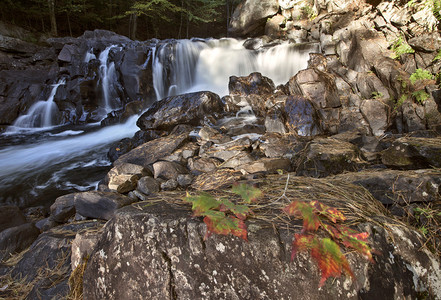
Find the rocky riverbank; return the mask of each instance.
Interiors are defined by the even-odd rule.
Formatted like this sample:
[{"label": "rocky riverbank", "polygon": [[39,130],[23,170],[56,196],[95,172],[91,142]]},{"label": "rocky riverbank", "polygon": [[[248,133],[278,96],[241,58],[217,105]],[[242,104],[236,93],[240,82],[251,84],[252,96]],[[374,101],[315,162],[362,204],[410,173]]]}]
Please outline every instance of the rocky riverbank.
[{"label": "rocky riverbank", "polygon": [[[131,138],[120,141],[108,151],[113,166],[96,190],[65,195],[56,199],[47,218],[42,218],[38,211],[27,211],[27,216],[15,206],[2,207],[0,222],[0,251],[1,267],[0,296],[20,298],[27,294],[29,299],[60,297],[78,298],[84,292],[84,299],[295,299],[394,299],[441,298],[439,213],[441,176],[440,93],[433,74],[438,74],[440,65],[436,58],[441,38],[434,28],[437,19],[420,17],[427,12],[425,7],[402,5],[397,2],[357,3],[338,1],[294,4],[290,1],[244,1],[232,24],[232,32],[238,35],[263,34],[267,36],[246,40],[248,47],[260,47],[275,38],[290,38],[300,42],[319,42],[323,53],[311,53],[307,68],[297,73],[286,84],[276,86],[271,79],[257,73],[242,77],[230,76],[229,94],[222,98],[210,91],[171,96],[154,103],[136,122],[140,130]],[[293,200],[317,200],[346,212],[352,228],[369,233],[368,243],[375,249],[374,264],[352,251],[347,256],[355,276],[329,280],[319,289],[320,273],[308,255],[300,255],[290,261],[292,237],[302,229],[298,222],[283,215],[281,208]],[[236,181],[254,184],[265,193],[255,209],[256,213],[247,220],[249,243],[232,236],[214,235],[204,240],[206,228],[202,220],[192,217],[191,207],[183,202],[186,192],[197,194],[203,191],[213,194],[229,196],[228,190]],[[67,71],[71,66],[64,45],[57,48]],[[394,46],[400,38],[412,50],[399,54]],[[429,71],[428,76],[415,76],[419,69]]]}]

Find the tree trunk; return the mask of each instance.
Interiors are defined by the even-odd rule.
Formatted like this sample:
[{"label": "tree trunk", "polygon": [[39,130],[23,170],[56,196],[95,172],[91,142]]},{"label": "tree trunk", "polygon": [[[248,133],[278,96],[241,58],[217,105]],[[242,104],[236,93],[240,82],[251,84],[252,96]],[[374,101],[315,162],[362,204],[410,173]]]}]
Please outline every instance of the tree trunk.
[{"label": "tree trunk", "polygon": [[67,13],[67,19],[69,32],[71,37],[72,37],[72,32],[70,20],[69,14],[67,11],[66,15]]},{"label": "tree trunk", "polygon": [[130,21],[129,38],[133,40],[137,39],[136,38],[137,24],[137,15],[138,14],[134,13],[130,15]]},{"label": "tree trunk", "polygon": [[53,36],[57,36],[57,27],[55,13],[55,0],[48,0],[48,4],[50,17],[51,25],[51,35]]}]

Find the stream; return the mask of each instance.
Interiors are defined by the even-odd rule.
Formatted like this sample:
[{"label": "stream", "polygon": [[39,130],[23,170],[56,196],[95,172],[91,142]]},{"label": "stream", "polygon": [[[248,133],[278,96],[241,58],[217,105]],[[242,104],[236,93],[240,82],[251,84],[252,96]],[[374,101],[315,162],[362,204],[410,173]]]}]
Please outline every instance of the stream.
[{"label": "stream", "polygon": [[[112,144],[126,137],[132,137],[139,128],[135,125],[138,116],[132,116],[123,124],[101,127],[99,123],[81,125],[57,124],[50,116],[51,112],[57,108],[53,98],[57,88],[70,79],[60,76],[58,81],[47,87],[50,91],[48,99],[42,99],[35,104],[0,136],[0,203],[13,204],[25,207],[42,205],[48,207],[59,196],[68,193],[95,189],[100,181],[112,166],[107,156],[107,152]],[[279,44],[256,51],[244,48],[243,42],[233,39],[207,40],[178,40],[172,45],[162,44],[153,49],[152,59],[153,86],[157,100],[169,96],[191,92],[208,90],[223,96],[228,94],[229,76],[246,76],[253,72],[259,72],[273,80],[276,85],[284,84],[300,70],[306,68],[310,52],[319,52],[317,44],[307,46],[285,43]],[[115,83],[114,66],[107,58],[111,49],[124,52],[124,45],[110,45],[99,55],[100,69],[98,83],[103,90],[102,106],[107,112],[117,108],[109,97],[109,91]],[[173,50],[174,58],[170,66],[166,64],[170,56],[170,46]],[[91,59],[89,51],[86,59]]]}]

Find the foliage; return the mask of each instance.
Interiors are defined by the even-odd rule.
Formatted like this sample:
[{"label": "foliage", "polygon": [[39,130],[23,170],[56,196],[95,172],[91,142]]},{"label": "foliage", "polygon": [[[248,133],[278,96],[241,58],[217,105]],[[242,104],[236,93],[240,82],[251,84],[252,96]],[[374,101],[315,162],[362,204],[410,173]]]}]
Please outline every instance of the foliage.
[{"label": "foliage", "polygon": [[303,16],[304,17],[310,20],[312,20],[316,18],[317,17],[317,13],[314,11],[313,7],[309,5],[304,5],[306,6],[301,7],[301,9]]},{"label": "foliage", "polygon": [[428,85],[435,84],[434,76],[428,71],[418,68],[420,69],[416,69],[414,73],[412,73],[408,79],[400,78],[402,89],[402,94],[397,103],[396,104],[396,108],[402,105],[407,98],[408,100],[411,96],[418,104],[422,104],[431,96],[424,90]]},{"label": "foliage", "polygon": [[415,52],[410,45],[409,46],[403,37],[399,37],[393,44],[391,48],[391,49],[394,53],[393,59],[399,59],[401,56],[402,55],[406,53],[413,53]]},{"label": "foliage", "polygon": [[418,81],[423,80],[433,80],[433,76],[429,71],[418,68],[419,69],[416,69],[414,73],[411,74],[410,78],[409,78],[412,84],[415,85]]},{"label": "foliage", "polygon": [[[299,201],[293,201],[282,210],[288,215],[303,219],[303,226],[302,231],[294,236],[291,256],[293,260],[298,252],[309,251],[317,264],[321,273],[320,286],[322,286],[329,277],[339,277],[343,271],[350,276],[354,276],[347,259],[341,250],[339,244],[361,253],[364,257],[373,262],[372,251],[367,243],[368,233],[364,232],[360,233],[340,223],[347,220],[343,213],[318,201],[303,202]],[[247,228],[245,224],[245,219],[253,213],[249,205],[263,195],[259,189],[243,184],[233,186],[232,193],[241,196],[241,201],[235,201],[224,198],[217,199],[207,193],[196,196],[187,195],[184,201],[192,204],[193,216],[202,218],[207,227],[207,231],[204,238],[206,239],[213,233],[225,235],[231,234],[247,241]],[[320,238],[318,231],[321,227],[330,237]]]},{"label": "foliage", "polygon": [[425,245],[434,253],[439,257],[441,257],[441,238],[440,240],[441,232],[441,202],[438,201],[424,204],[422,203],[415,207],[415,205],[410,205],[403,207],[404,211],[407,211],[407,216],[404,218],[406,222],[415,227],[421,232],[424,237]]},{"label": "foliage", "polygon": [[[51,26],[50,21],[50,14],[55,14],[57,27],[60,35],[71,35],[76,36],[81,35],[84,31],[99,28],[115,31],[120,34],[128,34],[134,22],[141,30],[137,30],[143,39],[153,37],[159,38],[177,37],[182,27],[186,26],[187,34],[192,34],[189,29],[198,32],[202,31],[198,25],[202,22],[216,22],[216,27],[212,29],[224,35],[225,30],[224,23],[231,15],[235,7],[239,4],[239,0],[124,0],[112,0],[108,1],[96,0],[59,0],[55,1],[54,11],[50,11],[49,0],[6,0],[0,7],[0,15],[2,20],[6,20],[10,23],[41,32],[48,32]],[[157,36],[152,36],[154,27],[158,29]]]},{"label": "foliage", "polygon": [[243,184],[233,186],[232,193],[241,196],[242,200],[238,202],[223,198],[217,199],[206,193],[196,196],[187,195],[184,201],[192,204],[193,215],[196,217],[204,217],[203,221],[207,226],[206,239],[213,233],[225,235],[231,234],[247,241],[247,228],[244,222],[249,215],[253,213],[248,205],[257,200],[257,198],[261,197],[262,193],[259,189]]},{"label": "foliage", "polygon": [[[368,233],[364,232],[360,233],[348,227],[337,223],[347,220],[345,216],[335,208],[330,207],[317,201],[304,202],[298,201],[293,201],[283,209],[287,214],[299,218],[303,219],[303,228],[301,234],[296,234],[293,242],[291,258],[294,258],[299,251],[310,251],[312,258],[316,261],[321,273],[321,279],[319,285],[320,288],[329,277],[339,277],[343,271],[347,274],[353,277],[354,275],[345,256],[341,251],[338,243],[343,245],[347,248],[351,248],[360,253],[373,263],[372,251],[367,243]],[[318,228],[322,228],[332,238],[320,238],[317,233]]]},{"label": "foliage", "polygon": [[381,99],[385,96],[380,92],[372,92],[372,95],[371,95],[373,99]]}]

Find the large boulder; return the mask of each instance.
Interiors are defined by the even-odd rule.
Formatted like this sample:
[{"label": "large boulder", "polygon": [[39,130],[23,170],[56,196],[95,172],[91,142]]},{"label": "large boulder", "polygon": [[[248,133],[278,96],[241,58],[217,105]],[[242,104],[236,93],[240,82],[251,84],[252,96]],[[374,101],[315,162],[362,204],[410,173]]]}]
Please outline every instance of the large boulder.
[{"label": "large boulder", "polygon": [[188,137],[189,132],[185,133],[171,135],[153,140],[143,144],[139,146],[127,153],[119,157],[114,163],[115,166],[119,165],[123,163],[129,163],[134,164],[148,168],[149,165],[154,163],[159,160],[173,153],[177,148],[181,146]]},{"label": "large boulder", "polygon": [[211,92],[198,92],[194,93],[168,97],[156,102],[138,119],[137,124],[142,130],[157,129],[169,130],[179,124],[200,125],[208,115],[211,115],[223,112],[223,103],[218,95]]},{"label": "large boulder", "polygon": [[[353,252],[346,254],[354,273],[354,278],[344,277],[328,280],[323,287],[319,288],[320,273],[308,254],[301,252],[291,261],[291,249],[294,233],[300,233],[300,226],[288,228],[286,223],[279,225],[257,220],[248,221],[248,243],[234,236],[213,235],[204,239],[206,225],[199,219],[190,218],[191,212],[185,208],[163,202],[149,205],[129,206],[119,211],[106,226],[94,251],[91,255],[83,277],[84,289],[84,299],[143,299],[147,298],[164,299],[296,299],[301,295],[310,299],[348,299],[417,297],[421,291],[435,298],[440,297],[441,274],[438,261],[433,254],[424,248],[419,240],[420,235],[414,230],[401,224],[395,224],[380,214],[383,208],[376,203],[368,203],[375,200],[367,197],[362,200],[353,196],[366,195],[362,188],[352,185],[345,188],[343,193],[332,190],[332,184],[323,191],[324,183],[295,180],[296,190],[302,189],[316,195],[331,193],[342,198],[333,199],[345,206],[356,203],[359,212],[375,218],[372,222],[359,223],[356,229],[370,233],[369,242],[379,254],[374,256],[375,263],[371,263],[363,257]],[[270,182],[284,185],[285,178]],[[349,204],[344,193],[352,200]],[[132,253],[137,248],[137,254]]]},{"label": "large boulder", "polygon": [[232,35],[241,37],[248,36],[246,37],[252,36],[263,35],[265,31],[265,25],[268,18],[278,13],[279,8],[279,4],[277,0],[246,0],[237,6],[231,19],[229,26],[229,31]]}]

